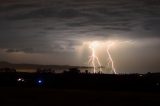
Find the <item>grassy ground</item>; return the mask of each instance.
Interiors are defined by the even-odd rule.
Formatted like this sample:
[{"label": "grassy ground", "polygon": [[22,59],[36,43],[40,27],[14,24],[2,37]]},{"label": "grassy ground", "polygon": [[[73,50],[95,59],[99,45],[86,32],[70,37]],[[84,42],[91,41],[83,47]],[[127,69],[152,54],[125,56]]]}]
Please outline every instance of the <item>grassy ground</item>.
[{"label": "grassy ground", "polygon": [[156,104],[160,106],[160,92],[143,92],[133,91],[135,92],[127,91],[105,91],[85,90],[75,90],[67,89],[69,90],[55,89],[33,88],[0,88],[0,106],[26,106],[115,106],[119,105],[119,106],[123,105],[128,106],[137,106],[142,105],[140,106],[148,105],[152,105],[154,106]]}]

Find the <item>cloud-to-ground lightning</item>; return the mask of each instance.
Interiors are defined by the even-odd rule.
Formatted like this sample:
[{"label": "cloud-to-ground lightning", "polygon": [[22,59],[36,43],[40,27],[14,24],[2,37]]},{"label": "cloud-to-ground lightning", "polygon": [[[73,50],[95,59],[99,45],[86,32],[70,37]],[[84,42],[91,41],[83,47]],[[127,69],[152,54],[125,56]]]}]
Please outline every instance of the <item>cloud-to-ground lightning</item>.
[{"label": "cloud-to-ground lightning", "polygon": [[107,65],[106,67],[108,71],[108,68],[110,72],[111,71],[115,74],[117,74],[117,70],[116,70],[114,61],[112,57],[111,52],[110,52],[112,47],[117,46],[117,44],[121,45],[119,44],[129,43],[133,44],[135,42],[129,41],[122,41],[115,40],[111,41],[105,41],[97,42],[99,41],[94,41],[90,43],[89,42],[89,47],[91,50],[91,56],[89,56],[89,64],[91,64],[94,70],[93,71],[94,73],[98,72],[102,72],[102,65],[100,60],[97,54],[96,55],[97,50],[100,50],[96,48],[99,47],[104,50],[107,58]]},{"label": "cloud-to-ground lightning", "polygon": [[112,56],[110,52],[111,47],[112,47],[116,44],[122,44],[127,43],[134,44],[134,42],[129,40],[127,41],[122,41],[114,40],[116,41],[111,41],[107,42],[106,47],[107,45],[107,49],[108,61],[107,60],[108,66],[106,67],[111,67],[111,71],[115,74],[117,74],[114,62]]},{"label": "cloud-to-ground lightning", "polygon": [[[101,66],[102,68],[102,66],[97,55],[96,54],[95,50],[98,44],[96,43],[98,42],[93,42],[89,45],[89,49],[90,48],[92,53],[90,57],[89,58],[89,65],[91,63],[94,69],[94,73],[98,72],[97,71],[97,68],[99,68],[99,71],[102,72]],[[98,63],[98,67],[97,65]]]},{"label": "cloud-to-ground lightning", "polygon": [[115,75],[116,74],[117,74],[114,64],[114,62],[110,53],[110,49],[114,44],[114,42],[110,42],[107,44],[107,48],[108,62],[108,67],[109,67],[111,63],[111,69]]}]

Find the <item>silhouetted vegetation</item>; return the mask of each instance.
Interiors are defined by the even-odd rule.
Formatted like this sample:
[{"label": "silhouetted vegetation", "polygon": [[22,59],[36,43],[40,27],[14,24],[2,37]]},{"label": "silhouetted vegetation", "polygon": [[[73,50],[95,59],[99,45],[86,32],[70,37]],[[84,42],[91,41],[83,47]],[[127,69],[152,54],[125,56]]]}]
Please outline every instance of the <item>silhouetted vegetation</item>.
[{"label": "silhouetted vegetation", "polygon": [[0,72],[7,72],[11,73],[12,72],[16,72],[16,69],[12,68],[0,68]]},{"label": "silhouetted vegetation", "polygon": [[0,81],[1,85],[0,86],[10,86],[29,87],[41,87],[58,88],[62,88],[81,89],[91,89],[118,90],[160,90],[160,73],[156,73],[138,74],[106,74],[98,73],[94,74],[90,73],[89,74],[87,70],[85,73],[80,73],[80,70],[76,68],[72,68],[67,71],[65,71],[62,73],[55,73],[53,69],[38,69],[36,73],[22,73],[18,72],[17,73],[15,69],[5,68],[1,68],[0,71]]}]

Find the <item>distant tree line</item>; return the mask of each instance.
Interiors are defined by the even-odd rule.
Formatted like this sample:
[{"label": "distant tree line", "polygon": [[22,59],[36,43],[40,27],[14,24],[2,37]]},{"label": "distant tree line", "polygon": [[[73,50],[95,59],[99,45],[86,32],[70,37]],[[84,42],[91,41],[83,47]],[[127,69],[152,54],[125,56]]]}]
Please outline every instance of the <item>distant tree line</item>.
[{"label": "distant tree line", "polygon": [[0,68],[0,72],[16,72],[16,69],[12,68]]}]

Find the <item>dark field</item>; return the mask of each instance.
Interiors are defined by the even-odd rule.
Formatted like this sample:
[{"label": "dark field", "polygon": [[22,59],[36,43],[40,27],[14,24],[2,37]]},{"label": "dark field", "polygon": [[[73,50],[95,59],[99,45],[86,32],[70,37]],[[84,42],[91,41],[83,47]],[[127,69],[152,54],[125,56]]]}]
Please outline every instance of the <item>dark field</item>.
[{"label": "dark field", "polygon": [[122,105],[129,106],[139,106],[150,105],[155,106],[153,105],[159,106],[160,104],[160,92],[134,91],[108,91],[102,90],[104,91],[98,90],[85,90],[61,89],[55,89],[35,88],[0,88],[0,106],[17,106],[15,105],[24,106],[117,106],[115,105],[122,106]]},{"label": "dark field", "polygon": [[115,74],[103,74],[99,73],[95,74],[87,73],[80,73],[76,70],[68,72],[62,73],[56,74],[58,73],[30,73],[8,72],[4,72],[0,74],[0,106],[118,106],[147,106],[145,105],[154,106],[160,106],[160,73],[136,74]]}]

